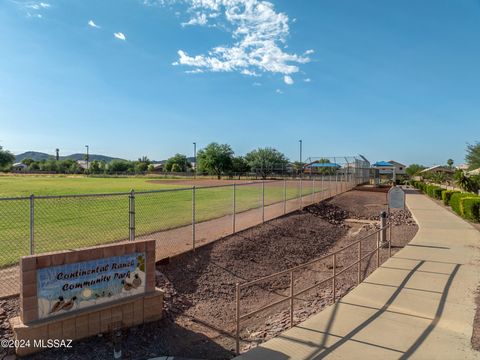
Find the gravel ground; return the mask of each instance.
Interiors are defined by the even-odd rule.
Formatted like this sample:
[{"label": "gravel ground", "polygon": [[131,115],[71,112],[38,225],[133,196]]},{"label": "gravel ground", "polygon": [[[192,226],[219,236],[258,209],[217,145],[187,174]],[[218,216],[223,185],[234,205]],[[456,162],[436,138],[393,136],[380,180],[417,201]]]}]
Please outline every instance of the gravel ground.
[{"label": "gravel ground", "polygon": [[[198,249],[195,254],[188,253],[175,257],[167,264],[157,265],[157,285],[165,290],[165,317],[161,321],[132,328],[123,333],[123,354],[125,359],[143,359],[156,356],[167,355],[195,358],[226,359],[233,357],[234,341],[234,283],[250,280],[298,265],[344,247],[370,232],[376,227],[379,213],[385,209],[386,198],[384,193],[351,191],[328,201],[308,207],[302,212],[296,212],[215,242]],[[278,334],[289,326],[289,313],[286,306],[280,305],[242,323],[242,350],[247,349]],[[75,343],[73,349],[47,351],[31,357],[39,359],[106,359],[112,357],[113,349],[111,336],[105,334]],[[259,285],[244,289],[241,295],[242,313],[246,313],[278,299],[287,294],[289,287],[288,276],[267,281]],[[295,302],[294,321],[298,322],[319,311],[332,302],[332,286],[330,282],[302,295]],[[413,238],[418,229],[407,211],[395,215],[393,223],[393,251],[397,251]],[[295,273],[294,285],[297,292],[331,275],[332,270],[331,261],[323,261]],[[7,319],[16,314],[18,307],[17,298],[2,301],[2,337],[11,338]],[[356,285],[357,271],[353,269],[344,273],[337,281],[336,293],[338,299]],[[354,261],[358,255],[353,246],[337,257],[337,272]],[[374,270],[376,262],[373,255],[362,263],[362,277]],[[375,238],[371,237],[363,248],[364,255],[375,246]],[[381,262],[387,258],[386,250],[381,252]]]}]

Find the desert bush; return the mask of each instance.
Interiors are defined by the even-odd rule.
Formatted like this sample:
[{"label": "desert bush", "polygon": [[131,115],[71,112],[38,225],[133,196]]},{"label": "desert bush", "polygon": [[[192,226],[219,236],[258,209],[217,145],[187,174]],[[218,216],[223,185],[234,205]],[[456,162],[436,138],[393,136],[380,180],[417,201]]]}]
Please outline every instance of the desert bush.
[{"label": "desert bush", "polygon": [[450,202],[451,196],[455,193],[460,193],[459,191],[451,190],[443,190],[441,194],[442,194],[442,199],[444,204],[448,206],[449,204],[450,206]]},{"label": "desert bush", "polygon": [[474,197],[470,197],[462,198],[460,202],[462,211],[464,215],[465,218],[476,222],[480,222],[480,199],[479,195]]},{"label": "desert bush", "polygon": [[444,191],[444,189],[440,187],[434,187],[432,191],[433,196],[432,197],[436,199],[441,200],[442,198],[442,191]]},{"label": "desert bush", "polygon": [[451,195],[450,201],[450,205],[453,211],[460,215],[461,216],[463,216],[463,211],[461,203],[461,200],[464,198],[475,197],[475,195],[467,193],[462,193],[458,192]]}]

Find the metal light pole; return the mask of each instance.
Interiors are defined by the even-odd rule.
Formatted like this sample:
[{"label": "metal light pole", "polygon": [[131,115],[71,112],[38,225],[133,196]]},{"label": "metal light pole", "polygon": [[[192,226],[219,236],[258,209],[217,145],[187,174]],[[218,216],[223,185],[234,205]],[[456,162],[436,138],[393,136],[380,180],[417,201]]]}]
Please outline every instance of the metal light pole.
[{"label": "metal light pole", "polygon": [[85,145],[86,149],[86,168],[88,174],[89,168],[89,145]]},{"label": "metal light pole", "polygon": [[195,165],[194,172],[194,179],[196,179],[197,167],[196,150],[196,142],[193,142],[194,150],[194,161]]},{"label": "metal light pole", "polygon": [[300,138],[299,143],[299,155],[300,171],[300,178],[302,175],[303,171],[302,154],[302,141]]}]

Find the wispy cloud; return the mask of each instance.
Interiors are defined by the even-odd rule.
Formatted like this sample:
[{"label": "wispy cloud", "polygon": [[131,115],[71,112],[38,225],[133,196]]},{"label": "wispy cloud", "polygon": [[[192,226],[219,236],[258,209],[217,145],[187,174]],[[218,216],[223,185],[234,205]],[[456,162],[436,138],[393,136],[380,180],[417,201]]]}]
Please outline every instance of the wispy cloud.
[{"label": "wispy cloud", "polygon": [[195,13],[197,14],[193,17],[187,22],[184,22],[180,24],[185,27],[186,26],[200,25],[205,25],[208,23],[207,16],[206,14],[202,13]]},{"label": "wispy cloud", "polygon": [[14,3],[25,11],[27,17],[36,18],[41,18],[43,17],[42,12],[43,11],[50,8],[51,6],[50,4],[45,2],[31,1],[24,2],[14,1]]},{"label": "wispy cloud", "polygon": [[284,82],[288,85],[293,85],[294,83],[294,81],[291,76],[287,75],[285,75],[284,78]]},{"label": "wispy cloud", "polygon": [[113,34],[115,38],[119,39],[123,41],[127,40],[126,39],[126,36],[121,32],[117,32]]},{"label": "wispy cloud", "polygon": [[311,79],[310,78],[306,78],[305,77],[304,82],[311,82]]},{"label": "wispy cloud", "polygon": [[88,23],[89,26],[95,28],[99,29],[101,27],[96,24],[95,23],[93,20],[89,20]]},{"label": "wispy cloud", "polygon": [[290,33],[288,15],[276,11],[274,6],[270,1],[258,0],[143,0],[148,5],[171,5],[175,3],[187,4],[187,14],[195,14],[187,22],[183,22],[181,26],[196,25],[219,27],[230,32],[232,37],[232,44],[215,46],[206,53],[191,56],[185,49],[178,49],[178,60],[172,64],[178,66],[182,65],[214,72],[239,72],[245,75],[264,73],[273,73],[289,75],[299,72],[299,65],[307,63],[311,60],[308,55],[313,53],[313,50],[307,50],[301,55],[286,52],[287,44]]},{"label": "wispy cloud", "polygon": [[44,9],[50,8],[51,5],[49,3],[39,2],[27,2],[25,5],[26,8],[34,9],[35,10],[39,10],[43,8]]},{"label": "wispy cloud", "polygon": [[283,91],[279,89],[276,89],[275,93],[276,92],[278,94],[283,94]]}]

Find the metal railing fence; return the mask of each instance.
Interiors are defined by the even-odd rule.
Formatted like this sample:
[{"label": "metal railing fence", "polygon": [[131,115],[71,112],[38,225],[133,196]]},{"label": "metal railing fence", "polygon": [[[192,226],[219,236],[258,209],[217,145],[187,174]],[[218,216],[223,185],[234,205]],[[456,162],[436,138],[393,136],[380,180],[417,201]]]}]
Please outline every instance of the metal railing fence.
[{"label": "metal railing fence", "polygon": [[[391,257],[391,224],[389,223],[383,227],[368,234],[340,249],[318,258],[309,261],[300,265],[246,282],[235,284],[235,343],[236,355],[240,354],[240,342],[241,322],[251,317],[281,304],[288,302],[289,323],[289,327],[294,327],[294,300],[303,300],[298,297],[328,282],[332,282],[332,290],[333,302],[336,302],[337,278],[351,269],[356,267],[356,284],[359,285],[367,275],[361,272],[368,269],[369,265],[363,270],[361,262],[372,256],[375,256],[375,268],[380,267],[380,250],[383,248],[388,251],[388,257]],[[264,290],[270,286],[258,285],[270,281],[287,276],[289,280],[288,289],[288,295],[282,294],[277,291],[273,292],[281,298],[248,312],[242,315],[241,306],[241,294],[242,290],[255,286],[259,286]],[[330,276],[300,290],[295,292],[294,280],[295,278],[294,274],[299,271],[328,259],[330,259],[331,267],[332,271]],[[338,264],[337,261],[339,255],[350,250],[356,251],[356,260],[348,265],[344,264],[341,270],[337,271]],[[373,249],[366,249],[364,243],[373,238],[377,241]],[[272,294],[272,290],[266,290]]]},{"label": "metal railing fence", "polygon": [[28,197],[0,198],[0,269],[3,281],[0,287],[0,297],[18,293],[18,264],[21,256],[54,251],[67,250],[121,241],[150,238],[157,240],[157,260],[192,250],[201,245],[304,207],[348,190],[367,180],[347,173],[344,177],[325,175],[303,179],[236,182],[226,185],[200,187],[196,186],[182,188],[124,192],[120,193],[42,196],[32,195]]}]

